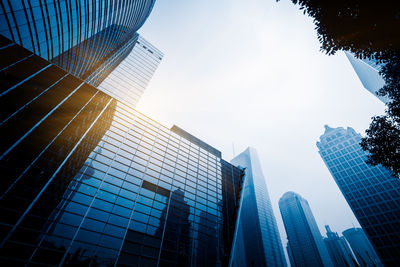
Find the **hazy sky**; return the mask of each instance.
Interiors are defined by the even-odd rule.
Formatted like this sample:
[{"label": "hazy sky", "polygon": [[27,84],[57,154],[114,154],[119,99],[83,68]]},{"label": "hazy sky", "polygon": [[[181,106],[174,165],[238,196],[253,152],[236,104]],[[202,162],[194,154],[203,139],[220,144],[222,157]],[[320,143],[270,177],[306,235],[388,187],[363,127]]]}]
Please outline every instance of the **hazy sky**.
[{"label": "hazy sky", "polygon": [[161,63],[138,105],[138,110],[168,127],[175,124],[221,151],[224,159],[230,161],[233,156],[232,142],[236,155],[249,146],[257,148],[284,246],[286,237],[278,206],[278,199],[287,191],[295,191],[308,200],[322,234],[326,234],[324,225],[329,224],[334,231],[340,232],[358,223],[318,153],[316,142],[323,133],[325,124],[335,127],[353,127],[357,132],[364,133],[373,115],[384,113],[384,105],[363,87],[344,54],[340,52],[333,56],[327,56],[321,52],[312,21],[288,0],[282,0],[277,3],[273,0],[158,0],[148,20],[139,32],[165,54]]}]

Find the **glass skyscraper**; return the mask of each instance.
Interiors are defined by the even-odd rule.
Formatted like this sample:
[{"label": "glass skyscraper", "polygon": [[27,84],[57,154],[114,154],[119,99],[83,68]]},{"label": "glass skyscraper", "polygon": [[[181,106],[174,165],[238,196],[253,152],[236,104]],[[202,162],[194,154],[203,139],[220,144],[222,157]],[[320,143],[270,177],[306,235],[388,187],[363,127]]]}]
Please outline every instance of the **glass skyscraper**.
[{"label": "glass skyscraper", "polygon": [[155,0],[120,1],[110,0],[44,1],[2,0],[0,7],[0,34],[31,51],[43,58],[52,62],[82,79],[86,72],[106,59],[128,41],[143,24],[149,15],[154,4]]},{"label": "glass skyscraper", "polygon": [[280,237],[267,188],[256,150],[250,147],[230,161],[234,165],[244,169],[245,175],[244,187],[240,210],[238,220],[238,226],[232,259],[232,266],[286,266],[286,262]]},{"label": "glass skyscraper", "polygon": [[354,258],[350,248],[346,240],[343,236],[339,237],[337,233],[332,231],[328,225],[325,226],[327,236],[324,240],[326,246],[331,257],[333,263],[335,267],[340,267],[344,266],[353,267],[359,266]]},{"label": "glass skyscraper", "polygon": [[163,57],[163,53],[161,52],[141,36],[139,35],[133,48],[129,55],[116,67],[98,87],[98,89],[108,94],[118,100],[128,104],[129,106],[135,107],[141,96]]},{"label": "glass skyscraper", "polygon": [[221,152],[176,126],[168,129],[62,69],[5,38],[0,35],[1,124],[2,140],[0,150],[0,167],[2,175],[0,198],[1,221],[0,260],[3,266],[31,265],[44,266],[219,266],[228,264],[242,185],[242,170],[221,159]]},{"label": "glass skyscraper", "polygon": [[344,53],[350,62],[361,82],[364,87],[384,103],[387,103],[389,100],[389,98],[385,96],[379,96],[375,93],[385,85],[385,81],[379,73],[381,65],[375,61],[366,59],[361,60],[355,57],[349,52],[345,51]]},{"label": "glass skyscraper", "polygon": [[346,239],[349,243],[357,259],[358,263],[360,267],[375,266],[379,267],[383,265],[379,259],[379,258],[370,242],[364,232],[361,228],[351,228],[344,231],[343,230],[343,234]]},{"label": "glass skyscraper", "polygon": [[317,143],[320,155],[328,168],[339,188],[381,259],[386,266],[396,266],[400,261],[400,180],[392,176],[391,172],[380,165],[376,166],[371,166],[366,163],[367,155],[362,149],[360,145],[361,135],[357,133],[350,126],[346,129],[341,127],[335,128],[331,128],[325,125],[325,132]]},{"label": "glass skyscraper", "polygon": [[287,235],[288,241],[288,254],[292,256],[293,262],[296,267],[318,266],[333,267],[331,259],[309,205],[305,199],[295,192],[287,192],[279,199],[279,206],[282,217]]},{"label": "glass skyscraper", "polygon": [[[65,70],[75,76],[96,87],[122,62],[122,66],[112,75],[115,82],[114,89],[108,86],[110,82],[99,88],[119,100],[123,99],[131,105],[135,105],[162,57],[159,51],[143,40],[149,48],[146,53],[140,47],[140,37],[136,32],[143,24],[152,10],[155,0],[146,0],[124,1],[108,0],[46,1],[0,0],[0,34]],[[133,66],[132,71],[128,73],[122,70],[128,65]],[[132,82],[132,86],[121,85],[121,80]],[[130,55],[129,59],[123,60]]]}]

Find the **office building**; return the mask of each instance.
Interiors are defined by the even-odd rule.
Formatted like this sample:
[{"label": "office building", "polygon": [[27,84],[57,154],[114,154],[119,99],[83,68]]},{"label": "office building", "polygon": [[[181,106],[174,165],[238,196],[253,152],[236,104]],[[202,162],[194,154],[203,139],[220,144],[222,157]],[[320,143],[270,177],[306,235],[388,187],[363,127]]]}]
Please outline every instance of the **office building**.
[{"label": "office building", "polygon": [[[93,0],[85,1],[30,1],[16,0],[12,1],[0,0],[0,34],[65,70],[69,73],[96,87],[120,101],[125,101],[128,105],[135,106],[142,93],[162,58],[162,53],[136,33],[148,17],[156,0],[120,1]],[[110,73],[109,80],[99,86]],[[120,68],[114,70],[121,64]],[[127,71],[128,66],[131,70]]]},{"label": "office building", "polygon": [[323,239],[330,255],[334,266],[337,267],[347,266],[350,267],[354,267],[359,266],[354,258],[350,248],[346,240],[343,236],[339,237],[339,235],[335,232],[331,231],[329,225],[325,225],[327,237]]},{"label": "office building", "polygon": [[351,228],[343,231],[343,235],[351,246],[353,252],[357,259],[358,263],[360,267],[373,266],[383,266],[379,258],[364,232],[361,228]]},{"label": "office building", "polygon": [[296,266],[293,258],[293,254],[292,253],[288,242],[287,241],[286,248],[286,249],[288,256],[290,264],[291,267],[295,267]]},{"label": "office building", "polygon": [[286,262],[280,237],[267,188],[256,150],[250,147],[230,161],[234,165],[244,169],[245,175],[244,190],[238,220],[238,227],[236,241],[234,245],[232,260],[232,266],[286,266]]},{"label": "office building", "polygon": [[107,77],[97,88],[111,96],[117,100],[126,103],[131,106],[135,107],[163,57],[163,53],[139,35],[137,40],[131,52]]},{"label": "office building", "polygon": [[97,89],[71,74],[5,38],[0,35],[1,124],[2,140],[0,150],[0,166],[2,177],[0,196],[1,221],[0,260],[3,266],[33,265],[44,266],[219,266],[228,264],[242,185],[242,170],[222,160],[221,152],[176,126],[169,129]]},{"label": "office building", "polygon": [[352,66],[360,80],[364,88],[365,88],[374,95],[380,100],[384,103],[388,103],[389,98],[385,96],[380,96],[375,93],[384,86],[385,82],[383,78],[379,73],[381,66],[379,63],[373,60],[364,59],[362,60],[357,58],[350,53],[346,51],[344,53],[350,62]]},{"label": "office building", "polygon": [[282,217],[287,235],[288,243],[293,260],[296,267],[307,266],[333,266],[331,259],[317,225],[307,200],[306,200],[298,194],[294,192],[287,192],[279,199],[279,206]]},{"label": "office building", "polygon": [[145,0],[121,2],[112,0],[66,1],[57,2],[49,1],[32,1],[28,2],[20,0],[10,1],[2,0],[0,7],[1,35],[24,47],[44,59],[48,60],[81,79],[85,79],[92,71],[105,61],[130,40],[134,37],[135,32],[142,26],[152,10],[155,0]]},{"label": "office building", "polygon": [[359,222],[385,266],[393,266],[400,262],[400,180],[392,176],[391,172],[380,165],[374,166],[366,164],[367,154],[362,149],[360,145],[361,135],[357,133],[350,126],[346,129],[341,127],[335,128],[331,128],[325,125],[325,132],[317,143],[320,155],[328,168],[338,186]]}]

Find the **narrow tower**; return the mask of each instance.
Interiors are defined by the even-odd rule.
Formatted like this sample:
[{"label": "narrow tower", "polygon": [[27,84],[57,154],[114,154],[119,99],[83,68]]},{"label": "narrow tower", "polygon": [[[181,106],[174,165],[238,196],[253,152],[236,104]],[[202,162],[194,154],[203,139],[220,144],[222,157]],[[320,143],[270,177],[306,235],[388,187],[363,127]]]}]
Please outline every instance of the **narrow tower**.
[{"label": "narrow tower", "polygon": [[332,262],[311,210],[307,201],[298,194],[294,192],[286,192],[279,201],[279,206],[284,224],[287,235],[289,247],[296,267],[307,266],[322,266],[329,267],[333,266]]},{"label": "narrow tower", "polygon": [[232,257],[233,266],[243,266],[243,264],[250,266],[286,266],[286,262],[280,237],[265,181],[256,151],[254,148],[249,147],[243,152],[234,158],[231,162],[234,165],[245,169],[245,176],[242,205],[238,218],[239,222],[237,232],[236,244],[234,244],[233,259]]}]

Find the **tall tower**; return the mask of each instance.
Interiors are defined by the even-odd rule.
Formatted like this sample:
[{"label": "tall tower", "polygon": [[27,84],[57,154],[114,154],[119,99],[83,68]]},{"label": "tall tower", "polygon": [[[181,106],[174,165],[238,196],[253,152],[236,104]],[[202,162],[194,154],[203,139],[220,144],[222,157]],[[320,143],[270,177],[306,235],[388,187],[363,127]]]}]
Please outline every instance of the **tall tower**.
[{"label": "tall tower", "polygon": [[[101,90],[109,95],[134,107],[144,90],[163,56],[161,52],[137,34],[137,30],[141,27],[148,17],[156,0],[118,1],[114,0],[42,1],[28,2],[21,0],[8,1],[0,0],[0,19],[2,26],[0,34],[37,55]],[[112,75],[106,82],[102,83],[110,74]]]},{"label": "tall tower", "polygon": [[359,266],[363,267],[372,266],[383,266],[379,258],[370,242],[364,232],[361,228],[351,228],[344,231],[343,230],[343,234],[346,239],[350,245],[357,259]]},{"label": "tall tower", "polygon": [[307,201],[298,194],[294,192],[287,192],[279,199],[279,206],[284,224],[287,235],[289,247],[296,267],[307,266],[333,266],[332,262],[311,210]]},{"label": "tall tower", "polygon": [[365,88],[374,95],[385,104],[389,101],[389,98],[381,96],[378,96],[376,92],[380,89],[385,85],[385,81],[379,73],[381,66],[376,62],[372,60],[368,60],[366,59],[362,60],[355,57],[349,52],[345,51],[344,53],[350,62],[361,82],[364,87]]},{"label": "tall tower", "polygon": [[230,161],[234,165],[245,169],[244,187],[242,204],[238,218],[239,222],[239,226],[235,247],[233,258],[232,257],[233,266],[244,264],[248,266],[286,266],[286,261],[284,257],[283,249],[275,217],[272,208],[271,202],[257,154],[254,148],[250,147]]},{"label": "tall tower", "polygon": [[135,107],[163,57],[163,53],[139,35],[131,52],[104,80],[98,87],[98,89],[108,94],[118,100],[128,104],[133,107]]},{"label": "tall tower", "polygon": [[343,267],[341,266],[355,267],[357,263],[356,262],[353,256],[350,248],[344,237],[340,237],[336,232],[331,231],[329,225],[325,225],[327,236],[324,240],[325,243],[332,260],[335,267]]},{"label": "tall tower", "polygon": [[[3,26],[0,34],[29,50],[44,59],[48,60],[81,79],[85,79],[92,72],[131,40],[136,38],[135,33],[141,27],[148,17],[156,0],[143,0],[122,2],[113,0],[65,1],[56,2],[52,1],[43,1],[27,2],[20,0],[9,1],[1,0],[0,16]],[[134,46],[132,42],[130,49]]]},{"label": "tall tower", "polygon": [[346,129],[341,127],[335,128],[331,128],[325,125],[325,132],[317,143],[320,155],[328,168],[338,186],[352,210],[384,264],[388,266],[396,265],[400,260],[400,180],[391,175],[390,171],[381,166],[371,166],[366,163],[367,155],[362,149],[359,144],[361,140],[361,135],[357,133],[350,126]]},{"label": "tall tower", "polygon": [[0,170],[1,174],[0,193],[0,261],[3,266],[144,266],[224,266],[228,264],[242,185],[242,170],[222,160],[221,152],[178,127],[167,128],[65,71],[0,35],[0,66],[1,110],[0,130],[3,135],[0,147]]}]

